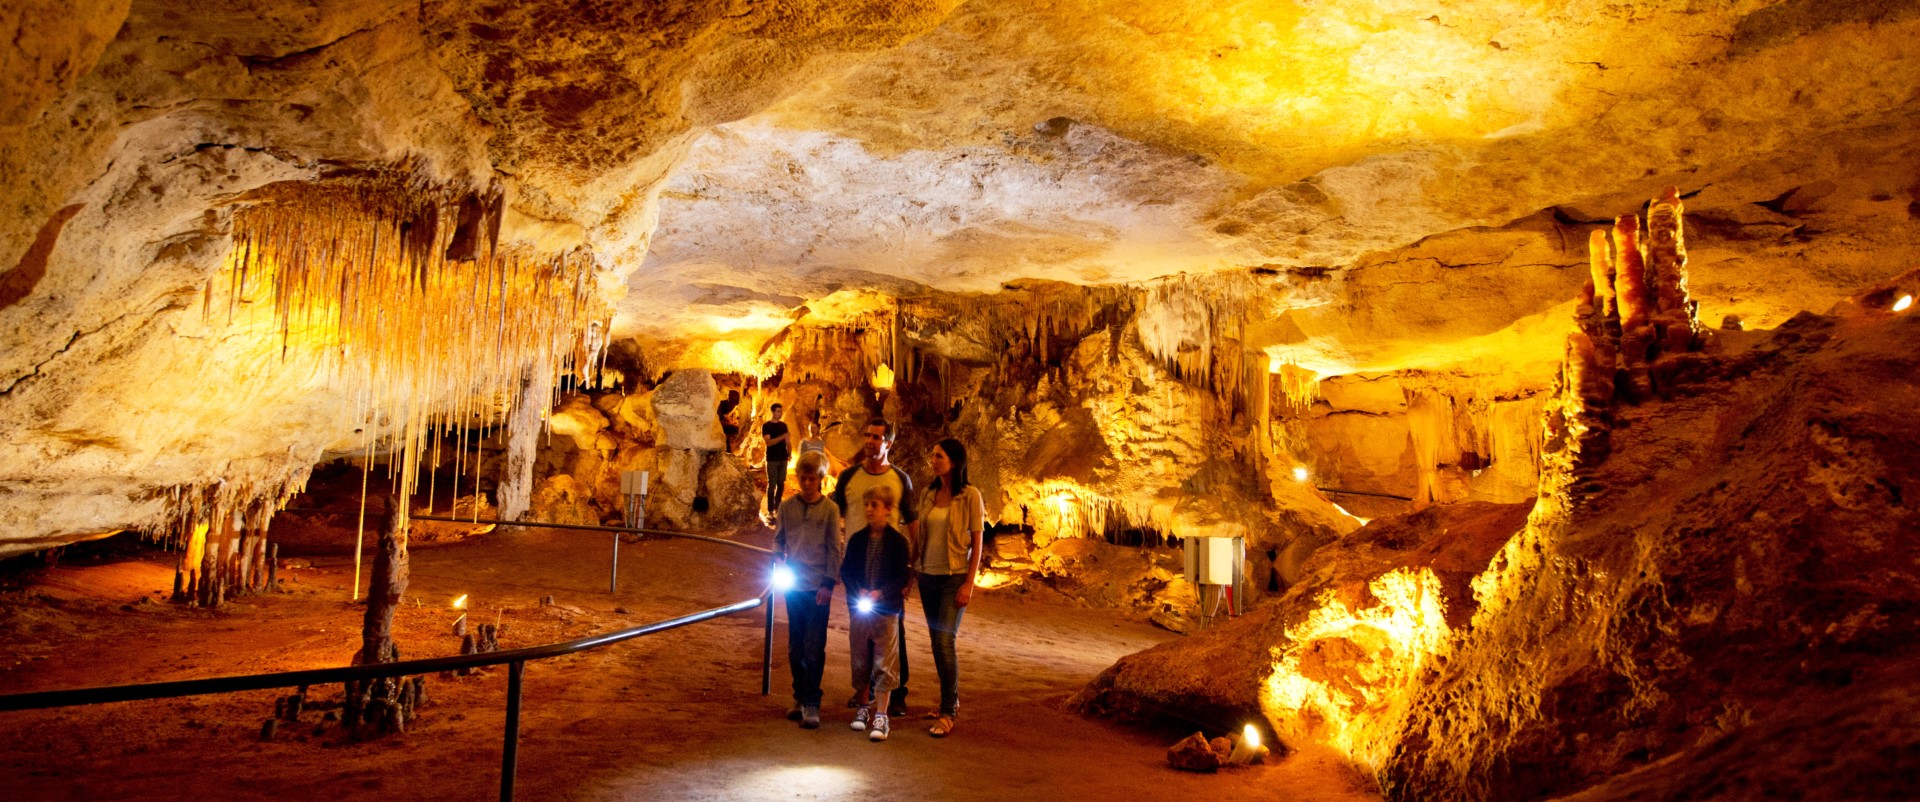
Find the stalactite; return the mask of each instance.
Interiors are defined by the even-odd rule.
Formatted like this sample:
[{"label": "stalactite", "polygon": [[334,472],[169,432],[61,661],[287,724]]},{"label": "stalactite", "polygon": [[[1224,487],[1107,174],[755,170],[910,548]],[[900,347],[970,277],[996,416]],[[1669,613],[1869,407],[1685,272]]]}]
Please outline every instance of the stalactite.
[{"label": "stalactite", "polygon": [[[344,395],[356,400],[368,433],[367,454],[382,450],[398,456],[388,464],[402,497],[410,497],[430,437],[457,427],[463,432],[472,425],[470,399],[483,398],[482,425],[511,408],[522,370],[536,363],[554,375],[574,374],[586,385],[604,360],[606,312],[595,291],[592,258],[578,253],[542,254],[497,242],[505,202],[497,189],[474,193],[434,184],[405,167],[271,186],[242,198],[233,215],[226,290],[229,319],[270,313],[275,328],[274,349],[285,357],[300,356],[321,366]],[[259,530],[287,498],[304,487],[310,465],[293,460],[275,476],[228,476],[184,488],[169,501],[167,531],[185,533],[181,521],[208,520],[235,510],[244,511],[247,526]]]},{"label": "stalactite", "polygon": [[1282,396],[1287,402],[1289,408],[1297,414],[1309,410],[1318,399],[1320,392],[1320,377],[1316,372],[1302,368],[1290,363],[1284,362],[1272,365],[1269,369],[1280,386]]}]

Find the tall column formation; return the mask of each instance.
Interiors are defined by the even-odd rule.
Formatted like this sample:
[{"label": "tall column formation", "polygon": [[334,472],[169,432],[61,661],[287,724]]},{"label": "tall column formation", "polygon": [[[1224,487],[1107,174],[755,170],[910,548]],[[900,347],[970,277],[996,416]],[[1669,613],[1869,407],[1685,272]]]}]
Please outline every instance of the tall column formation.
[{"label": "tall column formation", "polygon": [[1651,337],[1659,353],[1652,358],[1650,381],[1656,392],[1665,395],[1669,393],[1680,364],[1680,355],[1699,348],[1699,327],[1697,323],[1697,307],[1689,297],[1685,267],[1687,259],[1682,223],[1683,205],[1676,188],[1670,186],[1662,197],[1651,202],[1647,217],[1647,235],[1645,246],[1646,275],[1649,295],[1653,302],[1650,317]]},{"label": "tall column formation", "polygon": [[389,496],[388,511],[380,532],[367,599],[367,609],[363,622],[363,647],[355,664],[389,662],[398,659],[398,651],[392,639],[394,610],[399,604],[409,582],[408,527],[408,500],[400,496]]},{"label": "tall column formation", "polygon": [[[398,661],[401,656],[393,638],[393,618],[409,582],[408,529],[408,497],[397,494],[388,497],[388,510],[380,532],[363,622],[363,645],[352,661],[357,665]],[[421,695],[419,678],[388,678],[363,682],[350,682],[346,687],[343,723],[357,738],[403,731]]]},{"label": "tall column formation", "polygon": [[507,446],[499,486],[499,513],[502,520],[519,520],[529,508],[533,484],[533,472],[543,412],[550,408],[551,372],[545,365],[535,365],[523,374],[508,426]]},{"label": "tall column formation", "polygon": [[1645,397],[1649,390],[1646,380],[1646,367],[1652,335],[1648,327],[1648,296],[1646,288],[1644,262],[1639,245],[1640,221],[1636,215],[1624,215],[1617,218],[1613,230],[1613,242],[1615,254],[1615,292],[1619,333],[1620,366],[1626,388],[1636,397]]}]

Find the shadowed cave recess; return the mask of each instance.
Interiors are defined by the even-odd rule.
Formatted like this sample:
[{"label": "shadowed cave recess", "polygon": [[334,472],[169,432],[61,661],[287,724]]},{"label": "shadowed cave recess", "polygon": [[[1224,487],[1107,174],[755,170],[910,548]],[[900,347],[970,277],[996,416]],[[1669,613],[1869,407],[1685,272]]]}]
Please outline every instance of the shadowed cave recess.
[{"label": "shadowed cave recess", "polygon": [[[1894,0],[1587,3],[926,0],[900,3],[25,0],[0,18],[0,633],[0,694],[456,654],[439,613],[474,593],[469,650],[532,645],[664,617],[760,591],[759,562],[630,539],[640,583],[608,596],[596,553],[549,530],[407,519],[409,515],[621,527],[634,474],[646,473],[645,526],[770,545],[764,425],[778,403],[793,440],[819,439],[836,470],[858,463],[869,418],[898,425],[892,461],[925,485],[936,441],[961,440],[989,522],[962,663],[989,665],[967,712],[992,721],[1032,709],[1094,747],[1008,761],[1063,765],[1051,778],[1022,775],[984,751],[965,788],[935,772],[919,787],[796,783],[915,799],[1095,793],[1107,781],[1184,797],[1432,800],[1905,799],[1920,768],[1920,435],[1920,309],[1920,2]],[[494,676],[347,689],[329,725],[277,703],[299,741],[260,732],[260,705],[115,707],[114,722],[190,715],[186,735],[125,725],[126,761],[37,771],[30,797],[67,798],[94,768],[167,787],[210,775],[176,759],[262,741],[320,781],[494,759]],[[540,798],[758,798],[786,781],[680,789],[601,768],[634,757],[593,751],[590,741],[522,768]],[[85,720],[0,712],[0,754],[21,771],[91,750]],[[1185,733],[1237,734],[1245,724],[1270,739],[1266,765],[1195,776],[1169,767],[1162,749]],[[1215,617],[1182,559],[1197,538],[1239,538],[1245,579]],[[722,727],[699,750],[645,763],[759,778],[721,744],[762,734]],[[680,659],[744,677],[760,635],[743,624]],[[774,720],[779,711],[686,670],[703,695],[656,710],[668,721],[701,705]],[[944,749],[1017,749],[1017,737],[965,720]],[[598,662],[538,668],[598,706]]]}]

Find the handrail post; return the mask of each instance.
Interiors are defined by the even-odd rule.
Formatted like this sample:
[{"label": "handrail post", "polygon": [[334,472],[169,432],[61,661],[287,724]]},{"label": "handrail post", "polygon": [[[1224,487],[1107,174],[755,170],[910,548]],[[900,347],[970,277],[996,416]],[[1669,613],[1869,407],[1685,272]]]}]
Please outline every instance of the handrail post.
[{"label": "handrail post", "polygon": [[770,587],[767,593],[765,620],[763,659],[762,696],[769,695],[771,690],[772,645],[774,621],[775,591]]},{"label": "handrail post", "polygon": [[500,798],[502,802],[513,802],[515,779],[517,765],[517,747],[521,699],[522,677],[524,661],[514,661],[509,664],[509,675],[506,717],[503,751]]},{"label": "handrail post", "polygon": [[617,594],[618,566],[620,539],[621,534],[616,532],[612,536],[612,555],[609,595]]}]

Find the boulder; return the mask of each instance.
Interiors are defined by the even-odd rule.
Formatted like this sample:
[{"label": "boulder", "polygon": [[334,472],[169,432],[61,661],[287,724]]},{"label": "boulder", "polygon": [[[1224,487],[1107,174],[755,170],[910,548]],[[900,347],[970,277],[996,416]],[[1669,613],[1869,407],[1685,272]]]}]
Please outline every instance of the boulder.
[{"label": "boulder", "polygon": [[739,525],[752,521],[764,504],[764,490],[745,461],[733,454],[721,453],[709,456],[701,471],[701,485],[708,502],[707,511],[700,522],[705,529]]},{"label": "boulder", "polygon": [[567,397],[558,408],[552,411],[548,418],[548,428],[554,435],[567,437],[572,440],[575,447],[582,450],[597,450],[600,433],[609,426],[609,419],[602,411],[596,408],[592,399],[585,395],[575,394]]},{"label": "boulder", "polygon": [[530,519],[542,522],[587,525],[599,525],[602,521],[601,512],[593,502],[591,491],[567,473],[545,478],[532,493]]},{"label": "boulder", "polygon": [[659,430],[658,443],[668,448],[709,451],[725,450],[726,444],[717,413],[719,400],[717,386],[708,370],[686,369],[669,374],[652,394],[652,407]]},{"label": "boulder", "polygon": [[651,482],[648,509],[648,521],[650,525],[676,529],[691,528],[693,521],[693,505],[695,497],[700,493],[700,474],[705,458],[702,452],[685,449],[661,447],[652,450],[656,467]]}]

